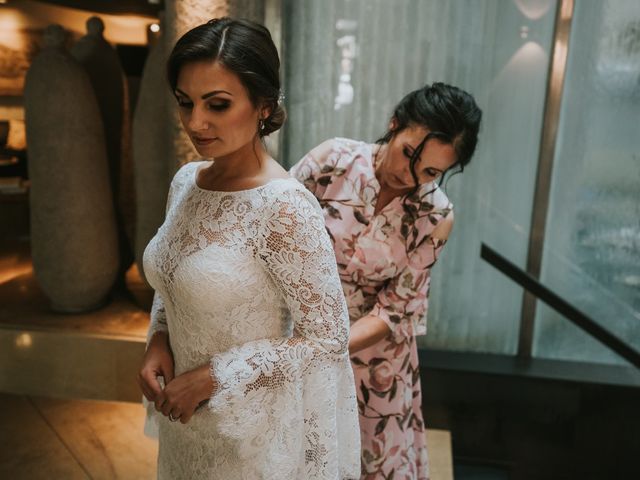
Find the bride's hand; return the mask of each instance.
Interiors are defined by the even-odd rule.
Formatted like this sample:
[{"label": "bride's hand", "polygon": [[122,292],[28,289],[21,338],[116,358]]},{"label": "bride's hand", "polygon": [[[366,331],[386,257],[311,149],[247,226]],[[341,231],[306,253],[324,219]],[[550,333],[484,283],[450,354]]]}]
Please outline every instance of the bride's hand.
[{"label": "bride's hand", "polygon": [[205,365],[184,373],[174,378],[156,398],[155,403],[156,409],[164,415],[169,416],[170,420],[178,419],[184,424],[188,422],[200,404],[207,401],[217,389],[217,384],[212,377],[210,371],[210,366],[206,363]]},{"label": "bride's hand", "polygon": [[153,336],[145,353],[140,371],[138,375],[138,382],[144,395],[150,402],[154,402],[159,394],[163,391],[157,377],[162,376],[166,385],[172,381],[174,376],[174,359],[168,341],[168,335],[164,332],[157,332]]}]

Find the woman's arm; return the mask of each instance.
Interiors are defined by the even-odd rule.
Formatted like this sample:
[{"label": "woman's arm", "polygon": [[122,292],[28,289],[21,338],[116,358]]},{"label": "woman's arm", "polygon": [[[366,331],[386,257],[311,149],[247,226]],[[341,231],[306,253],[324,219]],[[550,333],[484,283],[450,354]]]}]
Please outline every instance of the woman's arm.
[{"label": "woman's arm", "polygon": [[437,240],[443,244],[447,241],[452,230],[454,221],[454,213],[452,209],[445,218],[444,217],[431,234],[432,238]]},{"label": "woman's arm", "polygon": [[349,348],[350,356],[375,344],[387,336],[391,331],[386,322],[379,317],[371,314],[361,318],[352,324],[350,329]]},{"label": "woman's arm", "polygon": [[[151,402],[155,401],[163,389],[157,378],[162,376],[165,385],[172,381],[174,374],[174,361],[169,342],[168,326],[164,302],[159,292],[154,292],[153,302],[150,314],[150,323],[147,335],[147,343],[144,358],[138,376],[138,383],[146,399]],[[186,173],[185,165],[175,175],[169,188],[165,210],[165,221],[174,202],[175,191],[180,188],[181,179]]]},{"label": "woman's arm", "polygon": [[138,374],[138,383],[146,399],[151,402],[155,401],[162,391],[162,388],[157,377],[163,377],[165,385],[173,380],[174,372],[174,365],[173,356],[169,344],[168,329],[163,301],[159,294],[155,292],[150,316],[151,320],[147,338],[147,346],[140,370]]},{"label": "woman's arm", "polygon": [[264,235],[258,249],[260,259],[285,300],[293,321],[294,335],[290,338],[251,342],[224,354],[214,357],[212,367],[220,384],[220,399],[225,396],[225,389],[230,396],[237,395],[237,387],[253,389],[258,388],[277,388],[284,380],[297,381],[307,368],[313,368],[317,361],[333,361],[347,357],[349,324],[346,304],[338,275],[334,252],[317,202],[308,191],[300,190],[288,190],[278,196],[264,220]]},{"label": "woman's arm", "polygon": [[317,203],[310,193],[302,190],[285,191],[275,200],[271,212],[264,212],[264,235],[258,247],[259,258],[285,299],[294,324],[294,337],[253,341],[212,357],[211,365],[204,365],[175,378],[156,400],[156,407],[166,415],[170,413],[185,423],[190,420],[196,405],[210,397],[209,406],[213,411],[227,411],[232,404],[241,409],[247,395],[254,396],[257,392],[280,391],[302,381],[306,374],[320,368],[331,370],[330,364],[341,359],[348,359],[347,347],[349,326],[346,304],[339,279],[334,253]]},{"label": "woman's arm", "polygon": [[[378,303],[374,311],[383,312],[385,319],[381,316],[371,313],[359,319],[351,325],[349,344],[350,356],[379,342],[391,333],[413,331],[413,327],[408,327],[408,321],[416,322],[418,317],[426,312],[426,303],[428,295],[429,273],[426,268],[431,268],[436,260],[453,227],[453,211],[451,211],[432,232],[429,239],[422,248],[420,259],[425,266],[425,271],[420,272],[416,265],[409,265],[379,294]],[[416,303],[420,298],[424,299],[424,311],[419,304],[412,310],[407,306]],[[390,312],[401,312],[408,313],[404,320],[396,314]]]},{"label": "woman's arm", "polygon": [[334,168],[337,159],[330,159],[333,149],[334,140],[326,140],[307,153],[301,160],[291,167],[289,174],[305,186],[316,198],[321,199],[327,186],[331,180],[331,175],[336,172]]}]

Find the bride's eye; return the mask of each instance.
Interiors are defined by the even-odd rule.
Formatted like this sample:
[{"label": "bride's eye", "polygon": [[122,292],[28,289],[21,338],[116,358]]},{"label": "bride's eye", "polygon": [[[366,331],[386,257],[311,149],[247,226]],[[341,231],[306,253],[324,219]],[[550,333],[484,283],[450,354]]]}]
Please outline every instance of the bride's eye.
[{"label": "bride's eye", "polygon": [[179,98],[177,98],[178,107],[186,109],[190,109],[193,107],[193,103],[189,101]]},{"label": "bride's eye", "polygon": [[228,109],[230,105],[230,102],[226,101],[223,102],[209,103],[209,109],[216,111],[223,111]]}]

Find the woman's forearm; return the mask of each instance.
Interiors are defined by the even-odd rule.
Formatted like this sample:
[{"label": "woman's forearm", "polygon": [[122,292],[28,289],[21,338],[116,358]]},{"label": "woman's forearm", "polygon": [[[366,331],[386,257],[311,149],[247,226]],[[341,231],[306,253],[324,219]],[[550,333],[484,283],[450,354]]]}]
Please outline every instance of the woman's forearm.
[{"label": "woman's forearm", "polygon": [[350,356],[378,342],[387,336],[390,332],[388,325],[379,317],[371,314],[361,318],[352,324],[350,329],[349,348]]}]

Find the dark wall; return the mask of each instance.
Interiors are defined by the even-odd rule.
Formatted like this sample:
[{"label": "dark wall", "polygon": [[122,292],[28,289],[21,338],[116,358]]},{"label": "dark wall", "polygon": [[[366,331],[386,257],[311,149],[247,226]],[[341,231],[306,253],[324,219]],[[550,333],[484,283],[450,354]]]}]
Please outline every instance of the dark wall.
[{"label": "dark wall", "polygon": [[528,378],[457,371],[425,367],[421,371],[425,420],[428,428],[443,428],[451,431],[455,464],[490,465],[504,470],[510,479],[625,479],[640,478],[640,389],[636,388]]}]

